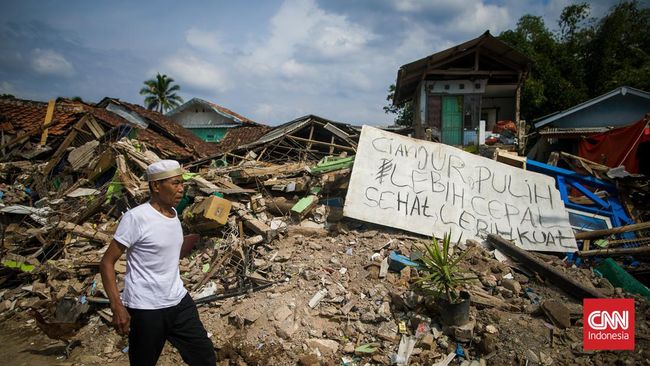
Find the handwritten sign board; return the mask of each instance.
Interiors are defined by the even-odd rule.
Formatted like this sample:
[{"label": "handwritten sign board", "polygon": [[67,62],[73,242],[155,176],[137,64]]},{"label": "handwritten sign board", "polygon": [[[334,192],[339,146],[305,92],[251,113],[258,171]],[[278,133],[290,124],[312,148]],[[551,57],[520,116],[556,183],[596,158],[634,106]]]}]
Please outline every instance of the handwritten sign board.
[{"label": "handwritten sign board", "polygon": [[552,177],[524,170],[466,152],[448,145],[409,138],[364,125],[361,134],[344,208],[344,216],[402,229],[425,235],[441,237],[447,232],[451,231],[454,243],[461,235],[465,239],[471,238],[479,240],[482,233],[492,233],[501,235],[527,250],[563,252],[576,250],[575,238],[568,220],[568,215]]}]

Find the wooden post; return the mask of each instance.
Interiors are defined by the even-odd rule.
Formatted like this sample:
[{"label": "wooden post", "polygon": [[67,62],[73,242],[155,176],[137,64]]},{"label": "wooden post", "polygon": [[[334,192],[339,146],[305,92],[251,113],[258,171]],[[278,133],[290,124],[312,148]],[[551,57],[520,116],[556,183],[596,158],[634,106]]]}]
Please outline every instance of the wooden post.
[{"label": "wooden post", "polygon": [[599,256],[599,255],[608,256],[614,256],[637,255],[650,255],[650,246],[644,246],[646,247],[630,248],[601,249],[592,250],[588,250],[578,251],[577,254],[582,257]]},{"label": "wooden post", "polygon": [[597,230],[581,232],[574,235],[577,240],[591,239],[604,237],[610,235],[642,230],[646,229],[650,229],[650,221],[646,222],[629,225],[617,227],[610,229]]},{"label": "wooden post", "polygon": [[[51,99],[48,104],[46,115],[43,124],[46,125],[50,123],[52,121],[53,117],[56,100],[55,99]],[[48,135],[48,130],[49,129],[45,128],[42,133],[40,143],[41,146],[45,146]]]}]

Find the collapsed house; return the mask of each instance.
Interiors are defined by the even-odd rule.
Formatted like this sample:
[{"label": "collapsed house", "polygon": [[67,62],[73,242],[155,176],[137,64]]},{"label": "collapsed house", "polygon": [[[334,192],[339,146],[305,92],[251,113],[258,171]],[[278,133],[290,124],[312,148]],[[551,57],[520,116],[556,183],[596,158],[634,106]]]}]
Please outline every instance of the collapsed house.
[{"label": "collapsed house", "polygon": [[[125,344],[110,327],[111,314],[97,266],[123,212],[148,198],[143,167],[166,156],[184,161],[186,193],[177,208],[186,231],[201,233],[202,239],[191,257],[180,260],[181,277],[196,302],[205,325],[213,340],[220,364],[395,364],[399,365],[506,364],[540,364],[639,363],[649,357],[648,289],[637,280],[647,273],[644,256],[648,254],[647,184],[639,177],[619,177],[611,169],[579,157],[558,156],[575,170],[529,160],[511,165],[469,154],[450,146],[410,138],[369,127],[361,128],[309,114],[259,134],[253,141],[228,135],[218,144],[208,144],[164,116],[127,102],[106,98],[96,105],[58,99],[47,123],[47,104],[1,99],[0,108],[5,103],[29,108],[2,114],[4,161],[0,164],[3,253],[0,259],[0,317],[38,344],[44,340],[24,313],[32,307],[48,314],[51,322],[81,322],[81,346],[72,351],[73,362],[98,363],[126,361]],[[465,316],[458,324],[447,324],[431,294],[416,285],[427,274],[422,256],[433,236],[442,237],[450,230],[465,233],[449,255],[464,253],[459,265],[471,278],[459,288],[468,293]],[[581,347],[583,297],[634,297],[636,305],[637,351],[591,353]],[[181,362],[178,354],[165,350],[162,359],[171,364]],[[120,287],[126,270],[123,258],[116,263]],[[594,212],[607,212],[608,226],[598,222]],[[583,216],[572,218],[571,210],[577,210]]]}]

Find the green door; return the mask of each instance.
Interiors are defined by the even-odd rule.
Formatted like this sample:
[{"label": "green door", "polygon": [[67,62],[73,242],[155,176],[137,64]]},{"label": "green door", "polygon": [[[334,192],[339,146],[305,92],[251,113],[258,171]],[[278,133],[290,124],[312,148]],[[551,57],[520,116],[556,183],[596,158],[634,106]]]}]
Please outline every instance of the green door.
[{"label": "green door", "polygon": [[462,111],[463,101],[463,96],[442,96],[442,135],[441,139],[443,143],[451,145],[462,145],[462,129],[463,115]]}]

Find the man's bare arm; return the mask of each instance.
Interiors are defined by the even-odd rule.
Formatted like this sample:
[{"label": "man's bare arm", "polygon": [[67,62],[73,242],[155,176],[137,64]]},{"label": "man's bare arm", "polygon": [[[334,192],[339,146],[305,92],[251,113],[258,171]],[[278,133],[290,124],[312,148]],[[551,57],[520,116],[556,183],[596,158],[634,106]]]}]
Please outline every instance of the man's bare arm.
[{"label": "man's bare arm", "polygon": [[116,282],[115,267],[115,263],[122,255],[126,249],[126,247],[113,239],[101,260],[100,265],[100,271],[104,288],[109,298],[111,309],[113,313],[113,324],[119,334],[128,334],[130,322],[130,315],[122,303],[120,297]]},{"label": "man's bare arm", "polygon": [[183,258],[189,255],[197,242],[198,242],[200,238],[200,234],[189,234],[184,236],[184,240],[181,249],[180,254],[180,258]]}]

